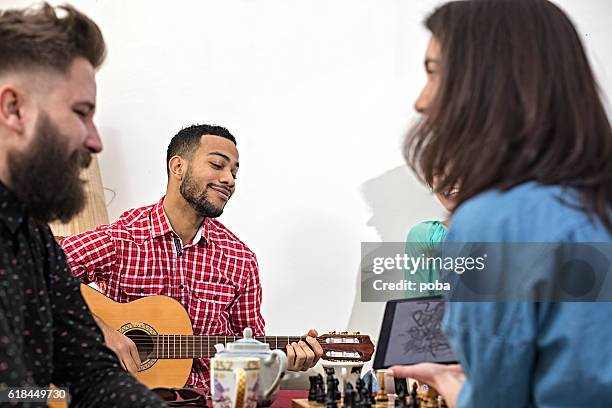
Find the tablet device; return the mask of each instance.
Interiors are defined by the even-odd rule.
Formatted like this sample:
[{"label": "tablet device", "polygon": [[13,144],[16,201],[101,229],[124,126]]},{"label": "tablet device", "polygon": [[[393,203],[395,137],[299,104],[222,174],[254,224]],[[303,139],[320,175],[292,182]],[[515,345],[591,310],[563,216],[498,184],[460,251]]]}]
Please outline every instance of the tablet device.
[{"label": "tablet device", "polygon": [[374,369],[380,369],[387,368],[393,365],[410,365],[424,362],[445,363],[455,363],[457,360],[451,349],[449,344],[441,329],[441,324],[444,314],[445,303],[440,296],[395,300],[387,302],[373,365]]}]

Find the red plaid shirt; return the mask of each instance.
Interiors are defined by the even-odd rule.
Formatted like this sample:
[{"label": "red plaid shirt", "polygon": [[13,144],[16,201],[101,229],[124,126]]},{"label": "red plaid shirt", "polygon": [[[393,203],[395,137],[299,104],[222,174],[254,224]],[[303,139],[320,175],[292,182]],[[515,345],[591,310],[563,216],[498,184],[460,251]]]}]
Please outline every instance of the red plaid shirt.
[{"label": "red plaid shirt", "polygon": [[[256,335],[264,335],[264,321],[260,312],[262,294],[255,254],[222,224],[215,219],[205,218],[202,226],[191,243],[182,246],[178,237],[174,232],[163,209],[163,197],[157,204],[130,210],[122,214],[117,222],[64,239],[60,243],[66,254],[73,275],[86,283],[105,282],[105,295],[117,302],[127,302],[151,295],[167,295],[179,301],[187,311],[192,321],[195,335],[241,335],[244,327],[251,327]],[[207,359],[195,359],[188,382],[189,386],[208,389],[209,379],[209,363]]]}]

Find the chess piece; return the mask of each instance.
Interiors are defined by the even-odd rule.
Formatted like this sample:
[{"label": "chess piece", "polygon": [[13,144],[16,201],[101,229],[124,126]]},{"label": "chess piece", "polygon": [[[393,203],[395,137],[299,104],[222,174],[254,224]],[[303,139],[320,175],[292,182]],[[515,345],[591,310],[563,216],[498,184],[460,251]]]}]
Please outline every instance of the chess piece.
[{"label": "chess piece", "polygon": [[360,397],[362,395],[362,391],[364,387],[364,382],[362,379],[358,379],[356,382],[356,390]]},{"label": "chess piece", "polygon": [[386,370],[377,370],[376,372],[376,376],[379,388],[375,399],[377,403],[384,403],[388,401],[388,399],[385,381]]},{"label": "chess piece", "polygon": [[361,386],[359,393],[361,398],[361,402],[362,408],[371,408],[373,402],[372,399],[372,394],[370,389],[361,378],[360,380],[359,378],[358,382]]},{"label": "chess piece", "polygon": [[413,382],[411,396],[411,404],[410,408],[419,408],[419,403],[417,393],[418,386],[416,382]]},{"label": "chess piece", "polygon": [[362,404],[363,402],[361,398],[361,387],[363,386],[363,382],[361,382],[359,378],[356,383],[356,386],[353,392],[353,396],[354,404],[356,408],[362,408]]},{"label": "chess piece", "polygon": [[333,390],[327,390],[325,400],[324,399],[325,408],[338,408],[338,404],[332,394],[333,394]]},{"label": "chess piece", "polygon": [[344,388],[344,393],[343,408],[357,408],[355,404],[354,396],[355,394],[352,384],[348,383],[347,383]]},{"label": "chess piece", "polygon": [[334,368],[329,367],[331,368],[325,368],[325,370],[327,377],[327,393],[331,389],[333,393],[335,400],[340,400],[342,396],[339,389],[339,380],[334,377],[335,372]]},{"label": "chess piece", "polygon": [[340,394],[336,391],[338,382],[334,375],[334,370],[335,369],[331,368],[326,369],[327,377],[325,399],[325,408],[337,408],[337,400],[340,398],[336,398],[336,394]]},{"label": "chess piece", "polygon": [[315,377],[317,378],[316,383],[316,388],[315,401],[320,404],[324,403],[325,399],[325,394],[324,383],[323,378],[321,374],[319,374]]},{"label": "chess piece", "polygon": [[402,408],[409,408],[406,402],[407,390],[408,386],[405,378],[395,378],[394,381],[397,397],[395,401],[395,407]]},{"label": "chess piece", "polygon": [[309,387],[308,400],[310,401],[314,401],[316,400],[317,386],[317,376],[309,376],[310,388]]},{"label": "chess piece", "polygon": [[369,391],[365,386],[365,382],[361,378],[356,381],[356,397],[355,397],[359,404],[358,407],[361,408],[367,408],[371,407],[371,398],[367,395]]}]

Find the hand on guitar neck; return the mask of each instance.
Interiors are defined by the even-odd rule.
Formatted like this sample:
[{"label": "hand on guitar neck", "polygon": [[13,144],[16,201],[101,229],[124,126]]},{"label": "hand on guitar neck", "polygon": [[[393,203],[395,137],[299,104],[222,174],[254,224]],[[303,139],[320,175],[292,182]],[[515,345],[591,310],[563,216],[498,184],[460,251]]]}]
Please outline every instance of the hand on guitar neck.
[{"label": "hand on guitar neck", "polygon": [[103,334],[106,346],[116,354],[124,370],[129,372],[134,375],[137,373],[141,362],[136,344],[130,339],[105,323],[103,320],[94,314],[93,316],[96,322]]},{"label": "hand on guitar neck", "polygon": [[319,335],[315,329],[310,329],[306,335],[306,341],[294,342],[286,345],[286,351],[288,363],[286,368],[290,371],[306,371],[315,366],[324,353],[322,348],[316,338]]}]

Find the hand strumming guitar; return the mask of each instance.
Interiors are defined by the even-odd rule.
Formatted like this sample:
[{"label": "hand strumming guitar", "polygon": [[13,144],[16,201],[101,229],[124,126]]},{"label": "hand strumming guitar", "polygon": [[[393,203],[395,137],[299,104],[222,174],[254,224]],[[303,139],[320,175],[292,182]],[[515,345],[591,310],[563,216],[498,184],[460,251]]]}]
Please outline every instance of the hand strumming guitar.
[{"label": "hand strumming guitar", "polygon": [[310,368],[314,367],[323,354],[323,350],[316,338],[319,335],[315,329],[310,329],[306,335],[306,342],[302,341],[294,342],[286,347],[287,357],[287,371],[306,371]]},{"label": "hand strumming guitar", "polygon": [[124,370],[128,371],[133,375],[137,373],[141,362],[139,357],[138,350],[134,342],[126,336],[109,326],[94,314],[94,319],[100,328],[103,334],[106,346],[116,354]]}]

